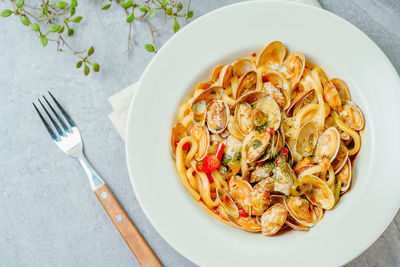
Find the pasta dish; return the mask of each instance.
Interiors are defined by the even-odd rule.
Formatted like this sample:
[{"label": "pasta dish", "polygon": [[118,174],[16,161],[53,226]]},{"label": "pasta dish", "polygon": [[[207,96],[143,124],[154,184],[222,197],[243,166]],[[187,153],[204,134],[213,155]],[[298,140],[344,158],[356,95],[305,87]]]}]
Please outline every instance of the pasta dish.
[{"label": "pasta dish", "polygon": [[273,41],[259,53],[239,59],[230,64],[216,66],[212,71],[210,79],[198,84],[189,98],[178,107],[177,122],[171,129],[171,147],[180,181],[191,196],[211,215],[227,225],[247,231],[260,232],[268,237],[291,229],[306,231],[317,224],[323,217],[325,211],[333,209],[342,195],[348,192],[351,185],[353,164],[361,146],[360,132],[364,127],[364,118],[360,109],[352,102],[349,90],[345,82],[337,78],[328,78],[323,69],[307,61],[302,53],[296,52],[287,53],[286,47],[280,41]]}]

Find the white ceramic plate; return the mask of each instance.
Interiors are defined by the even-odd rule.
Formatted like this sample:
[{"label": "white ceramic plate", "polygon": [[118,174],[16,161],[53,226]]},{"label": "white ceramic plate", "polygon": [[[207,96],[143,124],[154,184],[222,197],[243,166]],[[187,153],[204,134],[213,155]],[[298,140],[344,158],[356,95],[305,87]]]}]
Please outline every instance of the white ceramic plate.
[{"label": "white ceramic plate", "polygon": [[[349,23],[333,14],[318,8],[290,2],[267,2],[260,1],[241,3],[221,8],[194,21],[169,40],[152,60],[142,76],[129,112],[126,149],[129,172],[136,195],[145,213],[158,232],[180,253],[195,263],[204,266],[306,266],[338,266],[350,261],[371,245],[382,233],[391,221],[400,206],[399,146],[400,84],[398,75],[384,54],[365,34]],[[322,67],[330,77],[341,77],[349,86],[353,101],[363,110],[366,120],[365,132],[362,136],[362,148],[355,165],[352,188],[333,211],[327,212],[323,220],[308,232],[293,231],[276,237],[267,237],[230,228],[211,217],[191,198],[179,181],[169,149],[170,131],[175,119],[178,104],[187,97],[196,83],[209,77],[211,68],[217,64],[223,64],[262,48],[272,40],[281,40],[291,51],[297,50]]]}]

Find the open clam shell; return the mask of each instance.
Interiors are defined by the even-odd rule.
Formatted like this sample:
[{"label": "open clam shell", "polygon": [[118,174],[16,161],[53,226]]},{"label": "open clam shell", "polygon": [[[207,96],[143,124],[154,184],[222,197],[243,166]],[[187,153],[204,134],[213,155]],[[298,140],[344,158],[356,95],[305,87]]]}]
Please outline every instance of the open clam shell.
[{"label": "open clam shell", "polygon": [[256,131],[254,131],[247,135],[243,141],[243,145],[246,152],[246,157],[247,163],[255,162],[255,161],[261,157],[267,148],[268,145],[270,141],[270,135],[267,131],[267,133],[260,133]]},{"label": "open clam shell", "polygon": [[282,227],[285,224],[288,213],[284,205],[279,203],[272,205],[267,211],[265,211],[261,218],[261,230],[262,234],[269,236],[271,236],[277,233]]},{"label": "open clam shell", "polygon": [[337,129],[333,127],[329,127],[331,128],[326,129],[320,137],[319,137],[316,150],[316,155],[318,159],[318,160],[322,161],[323,160],[327,160],[328,162],[332,162],[332,161],[336,156],[338,152],[340,144],[340,137],[339,133]]},{"label": "open clam shell", "polygon": [[333,84],[337,90],[340,97],[340,99],[343,103],[345,101],[349,101],[351,100],[351,96],[348,88],[344,81],[340,80],[342,79],[335,78],[330,80]]},{"label": "open clam shell", "polygon": [[284,199],[284,203],[286,208],[291,216],[299,223],[307,227],[313,227],[318,221],[318,217],[316,213],[315,212],[314,208],[307,199],[295,196],[291,196],[289,197],[285,197]]},{"label": "open clam shell", "polygon": [[290,227],[295,230],[302,231],[308,231],[309,229],[309,227],[303,225],[298,222],[289,214],[288,215],[285,223]]},{"label": "open clam shell", "polygon": [[236,105],[236,106],[234,114],[234,118],[238,129],[243,135],[246,135],[250,133],[254,128],[254,122],[252,116],[252,108],[249,103],[243,102]]},{"label": "open clam shell", "polygon": [[217,134],[222,133],[226,128],[228,123],[228,119],[230,114],[229,106],[222,100],[216,100],[209,108],[207,112],[207,124],[208,128],[212,133]]},{"label": "open clam shell", "polygon": [[342,104],[339,93],[334,85],[331,81],[326,81],[323,85],[323,97],[326,103],[335,111],[339,113],[342,109]]},{"label": "open clam shell", "polygon": [[218,82],[221,86],[221,87],[225,89],[226,88],[230,85],[233,72],[233,69],[231,65],[227,65],[222,68],[220,73]]},{"label": "open clam shell", "polygon": [[261,227],[256,218],[254,217],[243,217],[239,216],[241,217],[235,219],[230,217],[229,219],[234,223],[241,229],[250,232],[259,232],[261,231]]},{"label": "open clam shell", "polygon": [[338,153],[334,160],[333,160],[331,164],[336,175],[339,172],[346,163],[348,158],[348,150],[345,145],[341,142]]},{"label": "open clam shell", "polygon": [[233,75],[239,77],[240,77],[249,72],[249,71],[253,71],[257,68],[256,67],[255,63],[251,60],[247,58],[243,58],[243,59],[236,60],[236,61],[232,63],[233,71]]},{"label": "open clam shell", "polygon": [[305,59],[304,55],[298,52],[294,52],[290,54],[289,54],[285,61],[283,63],[286,68],[286,72],[288,75],[291,82],[292,87],[293,89],[300,79],[304,71],[305,67]]},{"label": "open clam shell", "polygon": [[281,64],[286,54],[286,48],[281,41],[274,41],[267,45],[262,51],[257,59],[256,65],[258,67],[266,65],[271,66],[275,66]]},{"label": "open clam shell", "polygon": [[315,147],[317,143],[319,135],[318,124],[314,121],[310,121],[302,126],[296,138],[296,144],[295,146],[297,154],[298,152],[301,156],[305,157],[313,155]]},{"label": "open clam shell", "polygon": [[301,186],[307,185],[308,189],[305,193],[308,200],[314,205],[320,207],[324,209],[332,209],[335,203],[335,197],[332,191],[329,187],[323,180],[316,176],[312,175],[303,175],[300,180]]},{"label": "open clam shell", "polygon": [[244,180],[232,179],[231,179],[229,183],[229,194],[244,210],[248,213],[250,213],[251,201],[251,195],[252,189],[251,184]]},{"label": "open clam shell", "polygon": [[195,159],[198,161],[201,160],[206,156],[208,148],[210,144],[210,138],[209,133],[206,127],[204,126],[195,126],[191,131],[191,135],[197,140],[198,144],[198,149],[195,155]]},{"label": "open clam shell", "polygon": [[345,103],[342,110],[339,115],[343,118],[346,125],[347,125],[354,130],[360,130],[364,128],[364,117],[360,109],[353,103],[349,101],[345,101]]},{"label": "open clam shell", "polygon": [[219,65],[217,66],[216,66],[212,72],[211,79],[214,82],[218,81],[218,80],[220,76],[221,71],[224,67],[224,65]]},{"label": "open clam shell", "polygon": [[278,104],[270,97],[263,97],[256,103],[255,108],[259,110],[264,113],[267,117],[268,119],[268,123],[269,127],[273,127],[275,129],[273,130],[278,130],[281,122],[281,113]]},{"label": "open clam shell", "polygon": [[287,92],[290,96],[291,89],[291,85],[289,81],[285,78],[281,72],[273,70],[267,67],[262,67],[260,70],[261,75],[262,79],[262,82],[268,82],[272,83],[275,87],[281,88]]},{"label": "open clam shell", "polygon": [[298,94],[296,96],[291,102],[290,106],[286,109],[286,116],[291,117],[291,116],[295,116],[300,109],[305,106],[311,103],[316,102],[316,97],[315,90],[308,90],[310,91],[301,92]]},{"label": "open clam shell", "polygon": [[238,85],[236,95],[237,98],[241,97],[243,94],[247,92],[256,90],[258,81],[257,72],[252,70],[248,72],[242,76],[241,77],[238,82]]},{"label": "open clam shell", "polygon": [[348,158],[345,165],[343,167],[338,173],[336,178],[341,180],[341,193],[343,193],[347,192],[350,187],[352,178],[352,171],[350,159]]},{"label": "open clam shell", "polygon": [[264,83],[263,89],[266,93],[266,95],[271,97],[272,98],[273,98],[280,108],[280,109],[285,110],[290,107],[290,98],[286,90],[280,89],[279,87],[275,87],[271,82],[266,82],[268,83]]},{"label": "open clam shell", "polygon": [[269,191],[264,187],[259,187],[257,188],[253,188],[251,192],[250,202],[251,206],[251,211],[252,215],[261,216],[267,208],[271,202],[270,195]]},{"label": "open clam shell", "polygon": [[237,218],[239,217],[239,213],[237,205],[234,202],[230,195],[223,189],[219,187],[216,190],[216,192],[217,198],[228,215],[233,218]]}]

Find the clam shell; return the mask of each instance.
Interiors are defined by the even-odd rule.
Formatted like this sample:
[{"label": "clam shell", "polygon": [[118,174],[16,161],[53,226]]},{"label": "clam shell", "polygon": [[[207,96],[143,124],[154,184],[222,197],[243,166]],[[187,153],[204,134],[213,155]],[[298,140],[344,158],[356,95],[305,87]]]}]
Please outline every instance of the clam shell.
[{"label": "clam shell", "polygon": [[226,128],[228,123],[228,119],[230,114],[229,107],[223,100],[216,100],[209,108],[207,112],[207,124],[208,128],[212,133],[217,134],[222,133]]},{"label": "clam shell", "polygon": [[258,79],[257,74],[255,71],[249,71],[240,78],[238,82],[238,86],[237,90],[236,95],[237,98],[241,97],[245,92],[256,90],[257,86]]},{"label": "clam shell", "polygon": [[345,165],[343,167],[338,173],[337,175],[337,179],[340,179],[342,183],[341,189],[341,193],[343,193],[347,192],[350,187],[352,178],[352,169],[350,159],[348,158]]},{"label": "clam shell", "polygon": [[273,66],[281,64],[286,54],[286,48],[281,41],[274,41],[267,45],[262,51],[259,55],[259,56],[256,63],[257,67],[263,66],[266,65]]},{"label": "clam shell", "polygon": [[310,204],[308,200],[303,198],[294,196],[292,196],[284,198],[284,203],[286,208],[291,216],[299,223],[307,227],[312,227],[318,222],[318,218],[316,214],[315,213],[313,206]]},{"label": "clam shell", "polygon": [[316,176],[312,175],[305,175],[301,177],[300,182],[302,186],[306,185],[310,189],[306,191],[305,194],[308,200],[314,205],[320,207],[324,209],[332,209],[335,204],[335,197],[332,191],[329,187],[323,180]]},{"label": "clam shell", "polygon": [[206,156],[208,148],[210,144],[210,138],[209,133],[206,127],[204,126],[195,126],[191,131],[191,135],[197,140],[198,144],[198,149],[194,157],[197,161],[201,160]]},{"label": "clam shell", "polygon": [[233,63],[232,62],[233,72],[233,76],[241,77],[242,76],[250,71],[254,71],[256,68],[255,64],[252,60],[245,58],[237,60]]},{"label": "clam shell", "polygon": [[233,218],[237,218],[239,217],[239,213],[237,205],[234,202],[230,195],[223,189],[219,187],[216,190],[216,192],[217,198],[228,215]]},{"label": "clam shell", "polygon": [[346,125],[347,125],[354,130],[358,131],[364,128],[364,117],[360,109],[353,103],[349,101],[345,101],[345,103],[342,110],[339,115],[343,118]]},{"label": "clam shell", "polygon": [[281,122],[281,113],[278,104],[270,97],[262,97],[256,104],[255,108],[261,111],[267,116],[268,120],[269,127],[273,127],[275,129],[273,130],[278,130]]},{"label": "clam shell", "polygon": [[313,155],[315,147],[317,143],[319,134],[318,126],[316,122],[314,121],[310,121],[302,126],[296,138],[296,143],[295,147],[297,153],[304,157]]},{"label": "clam shell", "polygon": [[277,233],[282,227],[285,224],[288,213],[284,205],[279,203],[272,205],[267,211],[265,211],[261,218],[261,230],[262,234],[269,236],[271,236]]},{"label": "clam shell", "polygon": [[332,82],[330,81],[326,81],[323,85],[323,97],[326,103],[335,111],[339,113],[342,109],[342,105],[340,97],[338,92],[336,88]]},{"label": "clam shell", "polygon": [[345,101],[349,101],[351,100],[351,96],[348,88],[346,84],[341,79],[335,78],[330,80],[336,88],[340,97],[340,99],[343,103]]},{"label": "clam shell", "polygon": [[335,158],[338,152],[340,144],[340,137],[339,133],[337,129],[333,127],[329,127],[331,128],[326,129],[320,137],[319,137],[316,150],[316,155],[318,159],[318,160],[322,161],[323,160],[328,160],[330,163]]}]

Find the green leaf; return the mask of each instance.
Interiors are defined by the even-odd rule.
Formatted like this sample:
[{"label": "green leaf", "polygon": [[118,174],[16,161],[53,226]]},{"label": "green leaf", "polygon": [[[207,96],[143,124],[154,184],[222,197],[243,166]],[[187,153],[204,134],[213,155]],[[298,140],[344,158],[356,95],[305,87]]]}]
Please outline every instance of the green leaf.
[{"label": "green leaf", "polygon": [[94,72],[99,72],[100,70],[100,65],[97,63],[93,63],[93,67],[92,65],[93,69]]},{"label": "green leaf", "polygon": [[29,26],[29,22],[28,18],[24,15],[21,15],[20,18],[21,23],[26,26]]},{"label": "green leaf", "polygon": [[76,12],[76,9],[75,8],[71,8],[70,10],[70,14],[71,18]]},{"label": "green leaf", "polygon": [[175,17],[175,21],[173,27],[174,32],[177,32],[180,28],[180,26],[176,18]]},{"label": "green leaf", "polygon": [[154,52],[155,50],[154,46],[151,44],[145,44],[145,49],[149,52]]},{"label": "green leaf", "polygon": [[86,65],[84,67],[84,75],[87,76],[90,72],[90,68]]},{"label": "green leaf", "polygon": [[63,9],[67,7],[69,5],[64,1],[57,1],[55,4],[56,7],[60,9]]},{"label": "green leaf", "polygon": [[166,10],[166,14],[169,15],[173,14],[172,13],[172,9],[171,8],[167,8]]},{"label": "green leaf", "polygon": [[21,8],[24,4],[24,0],[15,0],[15,3],[18,8]]},{"label": "green leaf", "polygon": [[49,29],[49,32],[54,32],[52,33],[57,32],[58,32],[59,29],[60,31],[61,26],[56,24],[52,24]]},{"label": "green leaf", "polygon": [[177,11],[180,12],[178,11],[182,10],[183,6],[182,2],[181,4],[180,2],[177,6]]},{"label": "green leaf", "polygon": [[94,47],[92,45],[89,49],[87,54],[89,55],[87,56],[91,56],[95,51]]},{"label": "green leaf", "polygon": [[40,31],[40,26],[36,23],[32,23],[34,24],[31,24],[30,28],[31,30],[36,32]]},{"label": "green leaf", "polygon": [[77,0],[71,0],[70,3],[71,8],[76,8],[78,4]]},{"label": "green leaf", "polygon": [[0,14],[1,17],[9,17],[12,13],[12,11],[8,9],[4,9]]},{"label": "green leaf", "polygon": [[193,18],[193,11],[189,11],[187,15],[187,17],[189,20],[192,16]]},{"label": "green leaf", "polygon": [[102,10],[108,10],[111,6],[111,4],[106,4],[108,5],[104,5],[102,8]]},{"label": "green leaf", "polygon": [[138,8],[140,9],[139,10],[143,12],[147,12],[148,10],[149,9],[143,6],[142,6]]},{"label": "green leaf", "polygon": [[150,20],[153,16],[154,18],[155,13],[156,15],[157,10],[156,9],[152,9],[149,14],[149,16]]},{"label": "green leaf", "polygon": [[68,34],[67,32],[68,36],[72,36],[74,33],[74,29],[70,28],[68,30]]},{"label": "green leaf", "polygon": [[43,47],[46,47],[48,43],[48,41],[46,37],[45,36],[41,36],[40,39],[40,41]]},{"label": "green leaf", "polygon": [[78,61],[76,64],[76,68],[78,69],[82,66],[83,62],[84,61]]},{"label": "green leaf", "polygon": [[167,0],[163,0],[163,3],[164,5],[169,3],[169,1]]},{"label": "green leaf", "polygon": [[82,16],[78,16],[72,20],[74,23],[78,23],[82,20]]},{"label": "green leaf", "polygon": [[48,14],[48,8],[47,7],[43,7],[42,11],[42,15],[45,16],[49,15]]},{"label": "green leaf", "polygon": [[133,12],[126,18],[126,22],[128,23],[131,23],[134,19],[134,13]]},{"label": "green leaf", "polygon": [[65,26],[62,26],[57,32],[61,34],[62,33],[64,32]]},{"label": "green leaf", "polygon": [[133,2],[130,0],[126,0],[122,3],[122,7],[127,8],[132,7],[133,6]]}]

